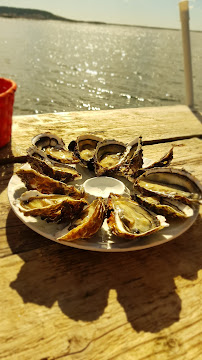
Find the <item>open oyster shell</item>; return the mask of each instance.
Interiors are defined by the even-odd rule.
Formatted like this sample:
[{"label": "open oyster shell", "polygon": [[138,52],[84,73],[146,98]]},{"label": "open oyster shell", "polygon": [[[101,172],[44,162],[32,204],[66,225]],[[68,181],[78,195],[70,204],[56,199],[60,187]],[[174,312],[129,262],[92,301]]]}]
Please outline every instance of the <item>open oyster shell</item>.
[{"label": "open oyster shell", "polygon": [[119,141],[113,140],[107,140],[107,139],[100,142],[98,144],[95,153],[94,158],[95,172],[97,176],[106,175],[110,176],[114,174],[118,171],[120,166],[122,162],[122,158],[126,150],[126,145],[123,143]]},{"label": "open oyster shell", "polygon": [[20,168],[16,173],[25,184],[28,190],[37,190],[42,193],[49,194],[59,194],[71,196],[78,199],[79,198],[84,197],[84,192],[82,188],[80,189],[72,185],[67,185],[64,183],[53,179],[47,176],[43,175],[39,173],[33,169],[30,169]]},{"label": "open oyster shell", "polygon": [[44,148],[51,147],[56,147],[61,148],[65,147],[65,144],[63,140],[56,135],[50,132],[47,132],[36,135],[33,139],[32,137],[32,144],[36,146],[38,148],[43,150]]},{"label": "open oyster shell", "polygon": [[157,214],[163,215],[166,216],[182,218],[187,218],[191,216],[193,216],[194,212],[193,208],[190,206],[181,202],[181,201],[175,199],[162,197],[160,196],[151,196],[135,195],[134,200],[135,200],[141,205],[151,210]]},{"label": "open oyster shell", "polygon": [[131,176],[134,176],[141,167],[142,167],[143,163],[142,139],[142,137],[141,136],[135,139],[128,144],[124,156],[123,156],[119,167],[120,173],[120,175],[123,175],[128,178]]},{"label": "open oyster shell", "polygon": [[169,167],[170,168],[155,168],[148,170],[136,179],[134,184],[134,188],[140,191],[143,195],[149,196],[153,196],[158,195],[162,197],[166,197],[176,199],[188,204],[194,202],[198,202],[201,198],[202,193],[202,189],[201,185],[191,174],[186,171],[182,169],[177,169]]},{"label": "open oyster shell", "polygon": [[39,134],[32,139],[32,144],[41,150],[43,150],[50,159],[63,163],[71,164],[76,163],[80,162],[79,161],[75,155],[65,147],[65,145],[62,139],[61,139],[57,136],[56,135],[49,132]]},{"label": "open oyster shell", "polygon": [[76,156],[80,161],[82,165],[89,168],[89,170],[94,170],[94,158],[95,150],[97,146],[97,144],[103,140],[102,138],[91,134],[80,135],[76,140],[71,141],[68,147],[69,150],[74,152]]},{"label": "open oyster shell", "polygon": [[151,211],[138,204],[139,203],[123,196],[114,194],[110,194],[108,201],[108,207],[110,214],[107,221],[109,228],[113,234],[117,236],[122,237],[129,239],[133,239],[148,235],[158,231],[168,225],[165,221],[165,218],[157,215]]},{"label": "open oyster shell", "polygon": [[141,171],[143,172],[148,170],[152,168],[159,167],[164,167],[169,166],[173,158],[173,146],[171,149],[158,160],[154,162],[148,166],[144,166],[144,163],[142,169],[139,169],[139,174],[138,174],[139,176]]},{"label": "open oyster shell", "polygon": [[143,154],[141,146],[139,146],[139,157],[138,154],[138,150],[135,158],[136,162],[136,166],[135,167],[130,165],[127,167],[122,169],[123,174],[129,181],[134,183],[136,178],[143,174],[146,171],[153,168],[158,167],[164,167],[168,166],[171,162],[173,158],[173,147],[165,154],[158,160],[154,162],[149,165],[144,165],[143,160],[142,154]]},{"label": "open oyster shell", "polygon": [[37,171],[44,175],[46,175],[56,180],[58,180],[66,183],[70,181],[77,180],[82,178],[81,174],[79,174],[77,170],[71,166],[66,164],[62,164],[58,162],[52,161],[49,160],[44,151],[40,150],[35,146],[33,146],[27,150],[27,160],[31,167]]},{"label": "open oyster shell", "polygon": [[99,230],[102,225],[104,219],[105,213],[105,209],[104,200],[100,197],[96,199],[82,211],[78,217],[67,227],[61,231],[56,234],[57,240],[61,241],[72,241],[78,239],[89,238],[95,234]]},{"label": "open oyster shell", "polygon": [[25,191],[18,200],[17,205],[20,211],[24,213],[25,216],[35,216],[33,217],[40,216],[44,220],[48,222],[56,222],[69,221],[81,212],[86,205],[88,204],[86,200],[82,198],[80,199],[75,199],[65,195],[47,194],[43,194],[35,190]]}]

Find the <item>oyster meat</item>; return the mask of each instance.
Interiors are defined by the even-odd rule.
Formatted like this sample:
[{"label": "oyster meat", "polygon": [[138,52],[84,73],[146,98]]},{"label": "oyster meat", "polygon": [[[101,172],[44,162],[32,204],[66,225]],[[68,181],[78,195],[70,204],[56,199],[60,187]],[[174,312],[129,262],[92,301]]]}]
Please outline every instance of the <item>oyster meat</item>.
[{"label": "oyster meat", "polygon": [[68,147],[69,150],[74,152],[76,156],[80,161],[82,165],[89,168],[89,170],[94,170],[94,158],[95,150],[97,146],[97,144],[103,140],[103,139],[97,136],[90,134],[85,134],[87,135],[82,135],[78,137],[77,137],[76,141],[71,141]]},{"label": "oyster meat", "polygon": [[193,208],[190,206],[181,202],[181,201],[175,199],[162,197],[160,196],[151,196],[135,195],[134,199],[140,204],[158,214],[159,214],[163,215],[167,217],[168,216],[182,218],[187,218],[191,216],[193,216],[194,212]]},{"label": "oyster meat", "polygon": [[17,205],[20,211],[24,213],[25,216],[35,216],[33,217],[40,216],[44,220],[48,222],[56,222],[69,221],[83,210],[84,206],[88,204],[86,200],[82,199],[75,199],[65,195],[47,194],[43,194],[35,190],[25,191],[18,200]]},{"label": "oyster meat", "polygon": [[126,150],[126,146],[124,143],[114,140],[105,140],[103,141],[98,143],[94,156],[95,172],[97,176],[106,175],[110,176],[111,175],[116,173],[119,169],[120,165],[122,161],[122,158]]},{"label": "oyster meat", "polygon": [[58,162],[52,161],[49,160],[44,151],[40,150],[35,146],[33,146],[27,150],[27,160],[31,167],[37,171],[44,175],[46,175],[56,180],[58,180],[66,183],[70,181],[81,179],[82,177],[75,168],[67,164],[62,164]]},{"label": "oyster meat", "polygon": [[114,194],[110,194],[108,201],[108,208],[110,214],[107,221],[109,228],[113,234],[117,236],[122,237],[129,239],[133,239],[148,235],[158,231],[168,225],[165,221],[165,218],[156,214],[140,205],[137,202],[123,196]]},{"label": "oyster meat", "polygon": [[71,164],[79,162],[78,158],[74,155],[75,154],[67,149],[66,149],[65,145],[62,139],[61,139],[57,136],[49,132],[45,132],[47,133],[42,133],[36,136],[32,139],[32,144],[41,150],[43,150],[50,159],[63,163]]},{"label": "oyster meat", "polygon": [[67,195],[76,198],[80,198],[85,196],[83,189],[76,188],[75,186],[71,185],[66,185],[65,183],[53,179],[48,176],[43,175],[34,170],[35,169],[20,168],[16,173],[25,184],[28,190],[37,190],[42,193],[49,194],[58,194]]},{"label": "oyster meat", "polygon": [[134,188],[140,191],[143,195],[150,196],[160,195],[162,197],[167,197],[179,200],[185,203],[197,202],[201,199],[202,189],[201,185],[191,174],[186,171],[182,169],[168,168],[154,168],[147,171],[137,178],[134,184]]},{"label": "oyster meat", "polygon": [[78,217],[67,227],[61,231],[56,234],[57,240],[62,241],[72,241],[78,239],[89,238],[95,234],[99,230],[102,225],[104,219],[105,213],[105,209],[104,200],[100,197],[96,199],[81,212],[79,217]]}]

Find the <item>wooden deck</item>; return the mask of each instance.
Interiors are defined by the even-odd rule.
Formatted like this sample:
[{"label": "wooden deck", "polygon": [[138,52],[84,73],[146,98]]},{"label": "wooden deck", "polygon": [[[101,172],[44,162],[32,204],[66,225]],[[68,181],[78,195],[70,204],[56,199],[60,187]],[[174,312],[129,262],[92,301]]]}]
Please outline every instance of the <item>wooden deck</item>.
[{"label": "wooden deck", "polygon": [[0,282],[1,286],[0,299],[1,337],[0,359],[41,360],[65,359],[80,360],[120,360],[167,359],[183,360],[200,359],[202,352],[202,312],[201,308],[202,288],[202,210],[193,226],[184,234],[167,244],[144,250],[127,253],[102,253],[78,250],[55,243],[37,234],[21,222],[12,211],[7,196],[7,186],[9,180],[22,161],[33,136],[44,131],[51,131],[62,137],[67,143],[78,135],[89,132],[127,142],[142,134],[144,145],[143,150],[144,156],[156,160],[174,145],[174,157],[172,165],[188,170],[202,182],[202,139],[201,114],[193,113],[184,105],[170,107],[127,109],[106,111],[16,116],[13,120],[12,142],[0,150]]}]

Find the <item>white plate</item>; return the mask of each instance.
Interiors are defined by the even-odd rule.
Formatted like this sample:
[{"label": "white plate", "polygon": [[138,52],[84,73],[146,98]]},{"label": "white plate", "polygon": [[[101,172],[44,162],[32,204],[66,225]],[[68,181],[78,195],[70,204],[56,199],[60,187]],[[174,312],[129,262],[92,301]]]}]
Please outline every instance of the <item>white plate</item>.
[{"label": "white plate", "polygon": [[[55,235],[58,231],[62,230],[66,225],[62,224],[48,223],[44,220],[42,220],[38,217],[26,216],[17,208],[16,201],[26,189],[23,183],[17,175],[13,175],[8,184],[8,195],[9,201],[14,212],[21,221],[37,233],[49,239],[65,245],[76,248],[94,251],[109,252],[123,252],[144,249],[162,244],[174,239],[188,230],[195,221],[198,215],[199,210],[199,206],[194,209],[193,216],[183,220],[181,219],[174,219],[169,222],[169,226],[156,233],[135,240],[131,240],[120,238],[110,234],[107,230],[106,220],[101,228],[91,239],[82,239],[69,242],[61,241],[57,241]],[[89,175],[86,169],[79,167],[79,171],[83,170],[83,179],[76,183],[83,183]],[[129,185],[127,181],[127,187]]]}]

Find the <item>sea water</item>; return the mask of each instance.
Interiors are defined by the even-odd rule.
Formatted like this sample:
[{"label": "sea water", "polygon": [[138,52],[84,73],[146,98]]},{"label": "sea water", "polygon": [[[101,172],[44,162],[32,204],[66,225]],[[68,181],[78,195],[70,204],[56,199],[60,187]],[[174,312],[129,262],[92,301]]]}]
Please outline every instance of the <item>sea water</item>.
[{"label": "sea water", "polygon": [[[17,19],[0,19],[0,76],[13,79],[18,85],[15,100],[14,115],[70,111],[89,110],[93,111],[123,108],[157,106],[181,104],[185,104],[185,91],[183,65],[183,56],[181,34],[180,30],[173,30],[111,25],[105,25],[82,23],[72,23],[57,21],[48,21]],[[202,74],[201,70],[202,58],[202,32],[191,32],[192,59],[195,107],[202,110]]]}]

